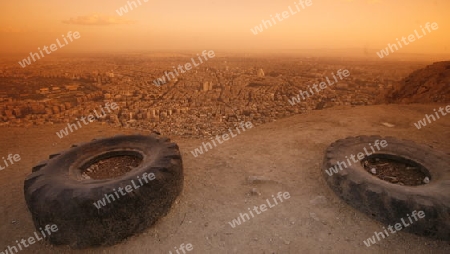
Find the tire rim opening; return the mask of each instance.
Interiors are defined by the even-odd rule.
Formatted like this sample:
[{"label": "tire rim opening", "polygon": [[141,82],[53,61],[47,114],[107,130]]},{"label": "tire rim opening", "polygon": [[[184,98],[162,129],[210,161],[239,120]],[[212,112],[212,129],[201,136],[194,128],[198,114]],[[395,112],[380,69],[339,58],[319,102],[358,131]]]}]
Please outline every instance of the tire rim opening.
[{"label": "tire rim opening", "polygon": [[88,179],[99,180],[110,179],[119,177],[131,171],[140,165],[143,159],[142,155],[140,153],[132,151],[113,151],[115,152],[110,152],[97,156],[81,167],[81,176],[82,180],[90,180]]},{"label": "tire rim opening", "polygon": [[374,154],[367,157],[361,161],[361,163],[365,170],[370,174],[377,177],[382,180],[394,184],[408,186],[416,186],[428,184],[431,180],[431,176],[428,170],[417,162],[398,156],[383,154]]}]

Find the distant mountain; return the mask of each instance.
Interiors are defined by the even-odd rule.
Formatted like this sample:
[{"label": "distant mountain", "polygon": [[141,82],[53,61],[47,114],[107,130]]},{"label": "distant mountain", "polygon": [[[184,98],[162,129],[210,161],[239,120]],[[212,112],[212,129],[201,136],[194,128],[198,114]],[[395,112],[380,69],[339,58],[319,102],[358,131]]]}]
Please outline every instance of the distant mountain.
[{"label": "distant mountain", "polygon": [[422,69],[416,70],[393,87],[393,91],[388,91],[386,95],[386,100],[391,103],[419,103],[442,102],[450,102],[450,61],[445,61],[441,62],[437,62]]}]

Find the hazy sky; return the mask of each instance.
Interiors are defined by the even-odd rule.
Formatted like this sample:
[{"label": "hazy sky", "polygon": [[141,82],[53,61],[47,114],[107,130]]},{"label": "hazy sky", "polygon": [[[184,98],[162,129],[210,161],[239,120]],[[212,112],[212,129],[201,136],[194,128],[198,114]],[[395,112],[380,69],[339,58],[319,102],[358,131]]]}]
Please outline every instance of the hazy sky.
[{"label": "hazy sky", "polygon": [[291,0],[199,0],[179,1],[157,0],[139,0],[141,5],[120,17],[116,10],[127,5],[127,0],[79,0],[75,1],[47,0],[22,0],[20,1],[0,1],[0,32],[0,52],[5,53],[23,53],[36,52],[38,47],[48,46],[70,31],[79,31],[81,38],[58,50],[66,52],[132,51],[170,49],[214,50],[229,49],[251,50],[258,49],[275,50],[279,49],[358,48],[380,49],[386,47],[388,43],[395,43],[397,38],[408,35],[428,22],[436,22],[440,28],[400,49],[402,53],[450,53],[450,0],[312,0],[312,5],[255,35],[249,30],[260,24],[262,19],[269,20],[271,15],[288,11],[289,5],[296,12],[295,1]]}]

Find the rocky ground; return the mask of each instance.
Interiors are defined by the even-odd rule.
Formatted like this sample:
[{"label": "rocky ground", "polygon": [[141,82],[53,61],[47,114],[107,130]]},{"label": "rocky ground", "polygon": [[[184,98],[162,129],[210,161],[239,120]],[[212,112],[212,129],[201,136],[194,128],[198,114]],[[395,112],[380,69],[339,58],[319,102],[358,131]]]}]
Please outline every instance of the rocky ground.
[{"label": "rocky ground", "polygon": [[[347,108],[338,107],[290,117],[270,123],[255,127],[224,143],[202,155],[195,157],[189,152],[208,140],[172,138],[180,147],[183,157],[185,173],[185,187],[183,193],[168,215],[160,220],[155,226],[114,246],[83,250],[72,250],[66,246],[50,246],[39,242],[19,252],[21,253],[168,253],[183,244],[193,244],[193,251],[187,253],[414,253],[450,253],[450,246],[448,242],[432,240],[402,232],[392,235],[368,248],[362,243],[385,226],[349,206],[335,195],[326,184],[321,173],[321,164],[326,147],[336,139],[359,135],[373,135],[392,136],[413,140],[450,153],[450,116],[444,117],[419,130],[413,124],[442,104],[428,105],[387,105]],[[0,127],[0,156],[20,153],[20,161],[0,171],[0,252],[16,241],[33,235],[35,229],[25,203],[23,192],[23,180],[30,172],[32,165],[54,153],[67,148],[73,143],[85,142],[97,137],[104,137],[122,133],[131,133],[135,131],[93,123],[61,139],[54,133],[65,125],[42,126],[25,128]],[[235,228],[227,224],[241,213],[248,212],[247,208],[262,204],[279,192],[289,192],[290,198]],[[248,183],[248,177],[260,176],[269,180],[259,183]],[[252,190],[262,195],[251,195]]]}]

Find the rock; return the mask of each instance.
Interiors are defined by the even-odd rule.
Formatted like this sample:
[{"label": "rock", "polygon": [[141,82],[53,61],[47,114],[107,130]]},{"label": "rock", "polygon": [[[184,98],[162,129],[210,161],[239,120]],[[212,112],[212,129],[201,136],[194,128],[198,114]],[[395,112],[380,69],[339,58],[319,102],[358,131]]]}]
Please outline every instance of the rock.
[{"label": "rock", "polygon": [[88,180],[92,178],[91,177],[83,173],[81,176],[84,180]]},{"label": "rock", "polygon": [[385,122],[383,122],[382,125],[383,125],[390,128],[395,127],[395,125]]},{"label": "rock", "polygon": [[258,188],[254,188],[250,191],[250,195],[253,196],[259,196],[262,194],[256,189]]},{"label": "rock", "polygon": [[320,220],[316,214],[314,213],[310,213],[310,217],[316,221],[320,221]]},{"label": "rock", "polygon": [[250,176],[247,178],[247,182],[250,184],[258,184],[265,183],[276,182],[266,177],[262,176]]},{"label": "rock", "polygon": [[325,196],[316,196],[315,198],[310,200],[309,202],[312,204],[316,206],[319,205],[323,205],[327,204],[327,200]]}]

